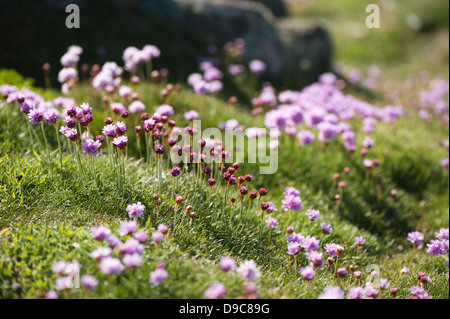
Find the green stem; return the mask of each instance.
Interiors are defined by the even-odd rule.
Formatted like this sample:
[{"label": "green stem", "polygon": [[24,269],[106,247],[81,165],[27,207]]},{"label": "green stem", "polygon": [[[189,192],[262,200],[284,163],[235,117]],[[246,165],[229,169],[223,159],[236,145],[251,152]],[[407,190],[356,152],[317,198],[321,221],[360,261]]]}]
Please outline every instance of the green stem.
[{"label": "green stem", "polygon": [[59,132],[56,123],[55,126],[55,130],[57,138],[59,151],[60,157],[60,166],[62,172],[63,169],[63,158],[61,145],[60,140]]}]

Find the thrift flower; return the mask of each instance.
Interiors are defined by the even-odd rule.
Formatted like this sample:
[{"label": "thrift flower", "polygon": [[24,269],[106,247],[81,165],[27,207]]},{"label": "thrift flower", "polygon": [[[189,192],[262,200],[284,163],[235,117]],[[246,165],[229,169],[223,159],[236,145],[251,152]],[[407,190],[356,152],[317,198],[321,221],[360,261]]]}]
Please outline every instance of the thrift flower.
[{"label": "thrift flower", "polygon": [[138,203],[132,204],[127,206],[126,210],[128,213],[130,218],[136,219],[137,218],[142,217],[145,207],[141,202],[136,202]]},{"label": "thrift flower", "polygon": [[32,109],[28,114],[29,122],[34,125],[41,123],[44,119],[43,112],[37,109]]},{"label": "thrift flower", "polygon": [[411,274],[411,273],[410,269],[405,266],[404,266],[400,272],[402,274],[412,275]]},{"label": "thrift flower", "polygon": [[91,291],[95,290],[98,285],[98,280],[94,277],[89,275],[85,275],[81,277],[81,283],[87,290]]},{"label": "thrift flower", "polygon": [[67,264],[65,261],[59,261],[51,265],[52,272],[58,275],[59,275],[63,274]]},{"label": "thrift flower", "polygon": [[165,235],[166,234],[168,233],[168,227],[164,224],[159,224],[157,228],[158,231]]},{"label": "thrift flower", "polygon": [[95,259],[99,260],[103,258],[111,257],[113,253],[110,247],[104,247],[100,246],[90,253],[90,256]]},{"label": "thrift flower", "polygon": [[279,223],[277,219],[270,217],[265,221],[265,222],[267,226],[267,228],[275,228]]},{"label": "thrift flower", "polygon": [[126,221],[121,224],[118,229],[118,234],[123,237],[131,234],[137,229],[137,225],[136,221]]},{"label": "thrift flower", "polygon": [[303,241],[301,245],[302,248],[306,251],[312,251],[316,250],[320,248],[320,242],[314,237],[307,236]]},{"label": "thrift flower", "polygon": [[387,279],[381,278],[383,279],[380,279],[379,285],[379,289],[382,290],[386,290],[389,286],[390,283],[389,282]]},{"label": "thrift flower", "polygon": [[137,267],[143,263],[143,258],[140,254],[136,253],[132,254],[126,254],[123,258],[123,263],[126,267],[131,268]]},{"label": "thrift flower", "polygon": [[137,253],[138,254],[142,254],[144,247],[143,245],[138,242],[135,238],[128,238],[127,240],[118,247],[119,253],[123,255],[129,254],[129,255]]},{"label": "thrift flower", "polygon": [[135,233],[134,233],[133,237],[140,243],[145,243],[147,241],[148,237],[148,236],[145,232],[144,230],[141,230],[139,231]]},{"label": "thrift flower", "polygon": [[314,277],[315,273],[313,268],[311,267],[302,267],[299,272],[304,279],[308,281],[311,281]]},{"label": "thrift flower", "polygon": [[310,261],[311,265],[314,269],[319,269],[324,267],[323,257],[323,253],[320,253],[316,251],[312,251],[308,253],[307,252],[306,256],[309,261]]},{"label": "thrift flower", "polygon": [[427,244],[427,251],[429,255],[433,256],[437,256],[442,254],[443,252],[443,244],[441,241],[437,240],[432,240],[431,243]]},{"label": "thrift flower", "polygon": [[185,119],[189,121],[192,121],[198,118],[199,116],[198,112],[191,110],[193,111],[186,112],[184,115]]},{"label": "thrift flower", "polygon": [[111,138],[116,136],[117,134],[116,126],[111,124],[110,124],[106,126],[102,129],[102,134]]},{"label": "thrift flower", "polygon": [[344,299],[344,291],[342,291],[339,287],[335,286],[332,286],[325,288],[323,292],[318,298],[319,299]]},{"label": "thrift flower", "polygon": [[337,250],[339,246],[339,245],[332,243],[328,243],[330,244],[326,244],[324,248],[327,253],[330,257],[333,257],[337,255]]},{"label": "thrift flower", "polygon": [[308,216],[309,220],[312,221],[316,221],[321,218],[320,211],[312,209],[309,209],[305,215]]},{"label": "thrift flower", "polygon": [[91,235],[93,238],[93,239],[101,241],[105,240],[111,233],[110,229],[107,228],[103,226],[99,226],[91,229]]},{"label": "thrift flower", "polygon": [[110,257],[108,258],[102,259],[99,264],[100,271],[104,274],[107,275],[116,275],[120,273],[124,270],[124,267],[119,259]]},{"label": "thrift flower", "polygon": [[219,282],[215,282],[205,291],[204,296],[207,299],[219,299],[225,297],[226,293],[226,289],[224,285],[223,284]]},{"label": "thrift flower", "polygon": [[153,241],[158,244],[159,243],[161,243],[164,237],[164,236],[161,232],[157,231],[153,233],[152,234],[151,236]]},{"label": "thrift flower", "polygon": [[330,233],[332,229],[331,225],[330,225],[326,223],[321,223],[320,225],[322,234],[326,235]]},{"label": "thrift flower", "polygon": [[82,142],[81,147],[82,145],[82,153],[86,155],[95,156],[96,156],[99,154],[99,150],[101,146],[101,144],[99,141],[91,139],[92,138],[87,138]]},{"label": "thrift flower", "polygon": [[449,240],[449,229],[442,228],[442,229],[438,230],[440,231],[435,233],[437,239],[442,240]]},{"label": "thrift flower", "polygon": [[411,243],[415,245],[419,245],[423,243],[424,238],[423,234],[417,231],[413,232],[410,232],[408,235],[407,240],[411,242]]},{"label": "thrift flower", "polygon": [[49,290],[45,295],[45,299],[49,299],[50,300],[54,299],[58,299],[59,297],[58,293],[54,290]]},{"label": "thrift flower", "polygon": [[366,241],[361,235],[360,237],[356,237],[355,240],[356,245],[358,246],[362,246],[365,242]]},{"label": "thrift flower", "polygon": [[221,257],[220,260],[219,264],[221,269],[226,272],[231,271],[236,269],[236,263],[234,259],[229,257]]},{"label": "thrift flower", "polygon": [[290,255],[298,255],[300,251],[299,243],[297,243],[291,242],[293,243],[289,243],[287,247],[287,253]]},{"label": "thrift flower", "polygon": [[239,276],[249,281],[253,281],[260,277],[260,273],[255,262],[252,260],[248,260],[250,261],[245,261],[241,264],[237,270]]},{"label": "thrift flower", "polygon": [[150,275],[149,283],[154,286],[159,286],[164,281],[168,278],[169,274],[164,268],[157,268],[157,269],[151,272]]},{"label": "thrift flower", "polygon": [[112,143],[112,144],[120,149],[124,149],[127,145],[128,141],[128,137],[126,136],[120,136],[115,138],[114,139]]},{"label": "thrift flower", "polygon": [[286,211],[291,210],[296,211],[300,211],[302,207],[302,205],[301,198],[293,195],[287,195],[282,201],[282,209],[284,209]]},{"label": "thrift flower", "polygon": [[253,60],[249,63],[249,67],[251,72],[256,74],[260,74],[264,72],[266,69],[266,65],[263,61],[257,60]]},{"label": "thrift flower", "polygon": [[365,292],[364,288],[360,287],[353,287],[349,289],[348,298],[351,299],[363,299]]}]

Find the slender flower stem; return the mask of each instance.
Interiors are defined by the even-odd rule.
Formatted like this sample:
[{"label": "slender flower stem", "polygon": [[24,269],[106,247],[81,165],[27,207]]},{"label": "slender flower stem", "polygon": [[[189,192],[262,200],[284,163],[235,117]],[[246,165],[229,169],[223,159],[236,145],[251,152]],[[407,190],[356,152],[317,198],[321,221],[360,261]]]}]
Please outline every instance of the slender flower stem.
[{"label": "slender flower stem", "polygon": [[159,187],[159,194],[161,194],[162,184],[162,179],[161,162],[162,160],[159,154],[158,155],[158,171]]},{"label": "slender flower stem", "polygon": [[148,137],[149,133],[145,134],[145,138],[146,152],[146,161],[150,168],[149,155],[149,141]]},{"label": "slender flower stem", "polygon": [[41,122],[41,128],[42,132],[46,147],[47,153],[47,163],[49,167],[49,171],[50,169],[50,153],[48,144],[45,132],[44,126],[44,122]]},{"label": "slender flower stem", "polygon": [[55,125],[55,130],[57,138],[58,145],[60,157],[60,168],[62,172],[63,166],[63,158],[61,145],[60,140],[59,133],[56,123]]},{"label": "slender flower stem", "polygon": [[122,160],[122,179],[123,177],[122,184],[122,191],[124,197],[125,195],[125,178],[126,174],[125,169],[126,171],[125,164],[125,158],[123,149],[121,154]]},{"label": "slender flower stem", "polygon": [[79,170],[80,171],[83,178],[84,180],[84,171],[82,167],[81,159],[80,154],[80,147],[78,141],[76,141],[76,151],[75,149],[76,157],[77,161]]},{"label": "slender flower stem", "polygon": [[27,124],[30,140],[30,144],[32,148],[33,151],[33,139],[31,131],[31,125],[27,116],[26,117],[26,113],[25,116]]},{"label": "slender flower stem", "polygon": [[263,211],[261,215],[262,217],[260,229],[260,240],[262,240],[263,227],[264,223],[264,213]]},{"label": "slender flower stem", "polygon": [[172,184],[172,194],[171,198],[173,202],[174,200],[174,196],[175,182],[175,177],[173,177]]},{"label": "slender flower stem", "polygon": [[142,156],[141,144],[140,140],[138,133],[136,136],[137,144],[139,152],[139,158],[142,158]]}]

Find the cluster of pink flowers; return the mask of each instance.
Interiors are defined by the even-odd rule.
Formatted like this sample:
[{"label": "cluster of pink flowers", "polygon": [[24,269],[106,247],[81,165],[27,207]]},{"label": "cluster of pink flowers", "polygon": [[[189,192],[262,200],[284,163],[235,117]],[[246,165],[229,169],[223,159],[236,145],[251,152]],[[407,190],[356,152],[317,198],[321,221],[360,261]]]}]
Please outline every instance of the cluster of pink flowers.
[{"label": "cluster of pink flowers", "polygon": [[193,73],[188,77],[187,82],[194,90],[198,95],[203,95],[207,93],[216,93],[222,91],[223,87],[223,83],[221,81],[223,74],[217,67],[214,61],[210,61],[206,60],[201,62],[199,68],[204,73]]},{"label": "cluster of pink flowers", "polygon": [[63,67],[60,71],[58,75],[58,80],[62,85],[62,93],[68,94],[77,80],[78,80],[78,76],[77,65],[83,50],[80,46],[72,45],[74,46],[69,47],[66,53],[62,57],[60,61]]},{"label": "cluster of pink flowers", "polygon": [[436,117],[440,118],[443,123],[448,124],[449,122],[449,107],[448,103],[449,91],[449,84],[444,79],[436,78],[429,82],[429,86],[427,90],[422,91],[419,93],[420,107],[418,111],[418,115],[420,119],[427,120],[431,120],[433,113]]},{"label": "cluster of pink flowers", "polygon": [[134,72],[137,71],[140,65],[147,63],[151,61],[156,58],[159,58],[161,53],[159,49],[156,46],[148,44],[150,45],[146,45],[140,50],[137,48],[132,46],[125,49],[123,53],[123,58],[125,65],[125,70]]},{"label": "cluster of pink flowers", "polygon": [[96,76],[93,78],[92,85],[96,90],[101,91],[105,91],[108,93],[114,93],[119,86],[121,82],[121,78],[119,77],[123,74],[123,69],[114,62],[106,62]]},{"label": "cluster of pink flowers", "polygon": [[[340,136],[343,144],[349,152],[354,152],[356,148],[356,129],[350,124],[350,120],[361,117],[363,121],[362,130],[364,134],[372,133],[377,122],[395,123],[399,116],[403,115],[403,108],[391,106],[380,108],[373,106],[350,95],[345,95],[337,86],[336,76],[330,74],[325,74],[320,77],[320,82],[308,86],[300,92],[294,91],[285,91],[280,93],[277,98],[273,89],[269,86],[264,86],[262,95],[254,105],[257,109],[263,106],[275,107],[279,104],[277,108],[271,110],[265,114],[265,125],[269,128],[277,128],[284,131],[288,136],[297,137],[301,146],[313,143],[316,135],[311,131],[317,131],[317,139],[326,144]],[[371,139],[367,138],[363,142],[364,148],[371,148],[375,142]],[[301,125],[305,125],[308,129],[298,129]]]}]

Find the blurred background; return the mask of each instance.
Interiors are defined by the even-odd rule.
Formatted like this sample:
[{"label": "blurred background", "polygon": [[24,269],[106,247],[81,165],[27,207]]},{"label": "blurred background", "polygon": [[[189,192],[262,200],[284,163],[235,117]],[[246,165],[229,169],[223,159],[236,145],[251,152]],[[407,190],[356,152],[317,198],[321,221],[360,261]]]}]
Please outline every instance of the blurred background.
[{"label": "blurred background", "polygon": [[[448,79],[449,41],[449,0],[382,0],[378,1],[346,0],[333,1],[323,0],[100,0],[93,1],[79,0],[21,0],[9,1],[1,0],[0,5],[0,36],[2,40],[2,48],[0,52],[0,69],[14,69],[24,76],[34,78],[37,85],[44,85],[42,66],[46,61],[52,65],[51,74],[55,87],[57,74],[61,67],[59,60],[69,45],[76,44],[82,46],[84,50],[80,63],[101,64],[107,61],[114,61],[123,66],[122,53],[127,46],[141,47],[147,44],[155,44],[162,51],[161,58],[155,60],[155,69],[166,68],[170,70],[169,78],[173,81],[185,81],[188,74],[198,70],[198,58],[210,56],[213,44],[220,53],[226,43],[241,38],[245,40],[245,51],[242,58],[245,62],[255,59],[263,60],[267,65],[266,79],[278,86],[286,86],[296,89],[317,79],[318,75],[336,68],[353,77],[363,77],[369,66],[376,65],[382,70],[385,78],[403,80],[410,74],[417,74],[425,70],[434,75],[441,74]],[[366,29],[366,6],[371,3],[379,4],[381,12],[381,29]],[[68,29],[65,25],[67,14],[64,9],[71,3],[77,4],[81,12],[81,29]]]}]

